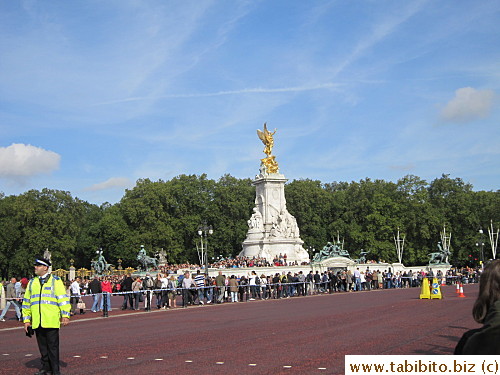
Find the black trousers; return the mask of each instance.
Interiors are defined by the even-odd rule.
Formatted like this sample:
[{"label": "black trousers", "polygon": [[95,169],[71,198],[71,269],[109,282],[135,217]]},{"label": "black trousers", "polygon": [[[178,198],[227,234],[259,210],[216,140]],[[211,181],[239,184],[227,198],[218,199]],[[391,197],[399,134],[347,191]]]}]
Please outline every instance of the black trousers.
[{"label": "black trousers", "polygon": [[35,330],[36,336],[39,349],[41,355],[42,369],[43,370],[57,374],[60,372],[59,363],[59,328],[44,328],[40,327]]}]

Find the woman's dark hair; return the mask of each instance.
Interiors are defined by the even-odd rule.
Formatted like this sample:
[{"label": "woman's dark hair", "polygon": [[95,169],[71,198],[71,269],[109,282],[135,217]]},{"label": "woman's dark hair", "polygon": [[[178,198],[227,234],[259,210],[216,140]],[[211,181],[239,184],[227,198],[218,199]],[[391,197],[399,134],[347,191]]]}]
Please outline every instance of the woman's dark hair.
[{"label": "woman's dark hair", "polygon": [[500,300],[500,260],[494,260],[486,266],[480,278],[479,295],[473,307],[473,317],[477,323],[483,323],[488,312],[496,301]]}]

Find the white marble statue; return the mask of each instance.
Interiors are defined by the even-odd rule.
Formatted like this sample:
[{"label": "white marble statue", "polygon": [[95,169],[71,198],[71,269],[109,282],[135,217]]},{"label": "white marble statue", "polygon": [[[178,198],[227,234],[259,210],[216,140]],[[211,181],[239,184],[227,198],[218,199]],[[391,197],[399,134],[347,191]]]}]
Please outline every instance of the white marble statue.
[{"label": "white marble statue", "polygon": [[255,208],[254,206],[253,211],[254,211],[251,217],[248,221],[248,225],[250,230],[263,230],[263,220],[262,215],[256,206]]}]

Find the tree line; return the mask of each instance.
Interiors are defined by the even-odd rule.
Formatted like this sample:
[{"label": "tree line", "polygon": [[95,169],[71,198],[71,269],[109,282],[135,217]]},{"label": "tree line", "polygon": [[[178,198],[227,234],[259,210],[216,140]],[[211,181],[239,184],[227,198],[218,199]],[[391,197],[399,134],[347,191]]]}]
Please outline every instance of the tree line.
[{"label": "tree line", "polygon": [[[226,175],[217,180],[209,179],[204,175],[180,175],[168,181],[141,179],[115,204],[106,203],[100,206],[73,197],[69,192],[49,189],[31,190],[16,196],[0,195],[0,277],[31,274],[33,258],[50,249],[54,268],[68,268],[72,259],[76,268],[88,268],[98,249],[102,248],[107,261],[116,266],[121,258],[123,267],[137,267],[136,254],[143,244],[151,257],[164,248],[169,263],[198,263],[197,246],[199,239],[197,228],[203,222],[213,226],[214,232],[208,239],[208,258],[236,256],[240,251],[248,229],[247,221],[251,216],[255,198],[255,188],[249,179],[240,179]],[[475,245],[480,239],[478,229],[483,227],[486,257],[491,257],[486,230],[492,219],[496,229],[500,221],[500,191],[474,191],[472,185],[460,179],[443,175],[430,182],[410,174],[395,182],[366,179],[356,182],[336,182],[328,183],[307,179],[291,181],[284,186],[288,211],[296,217],[305,248],[313,255],[312,249],[319,250],[339,235],[353,258],[363,249],[370,252],[366,258],[379,261],[396,262],[397,258],[393,237],[398,227],[405,236],[403,263],[407,265],[425,264],[428,260],[428,254],[435,251],[444,225],[451,234],[451,262],[462,265],[477,263],[480,249]]]}]

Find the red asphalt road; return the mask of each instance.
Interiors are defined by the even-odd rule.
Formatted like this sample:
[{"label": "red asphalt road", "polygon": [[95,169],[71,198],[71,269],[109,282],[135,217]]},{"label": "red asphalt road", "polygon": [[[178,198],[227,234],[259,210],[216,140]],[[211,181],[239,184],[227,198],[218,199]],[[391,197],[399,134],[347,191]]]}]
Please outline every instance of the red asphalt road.
[{"label": "red asphalt road", "polygon": [[[86,314],[77,318],[61,330],[61,358],[63,374],[258,374],[344,374],[344,354],[408,355],[413,354],[452,354],[455,346],[464,331],[479,326],[472,320],[471,311],[478,289],[478,285],[468,285],[463,288],[466,298],[457,298],[454,286],[444,286],[442,300],[419,300],[419,289],[398,289],[311,296],[307,297],[194,307],[186,309],[158,310],[151,312],[111,312],[109,318],[102,318],[100,314]],[[0,374],[33,374],[39,366],[39,354],[35,338],[26,338],[21,328],[0,328]]]}]

